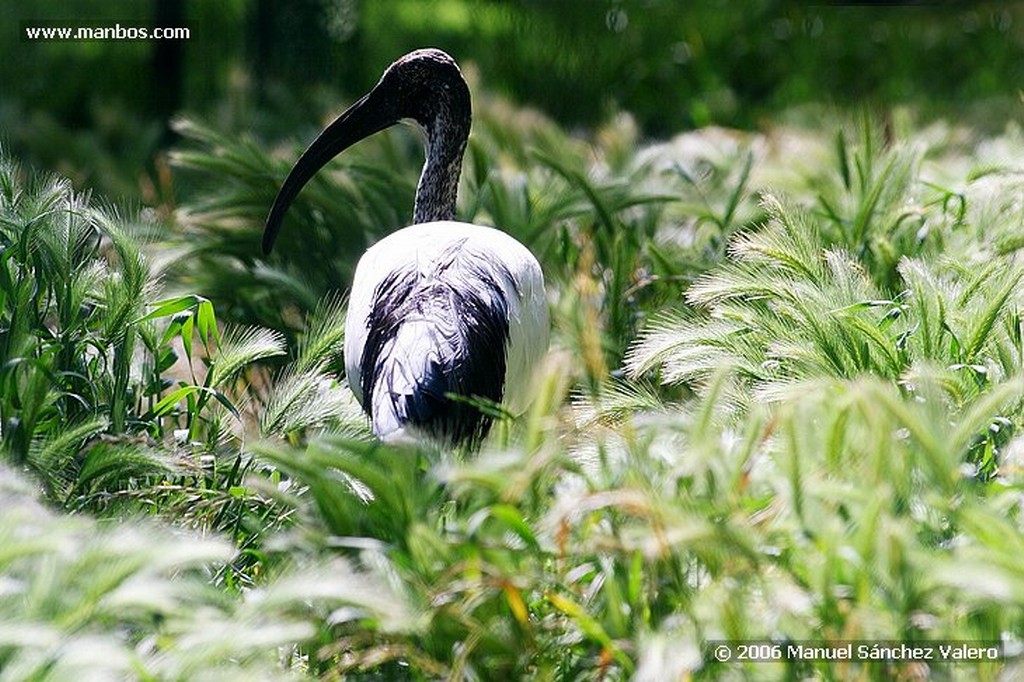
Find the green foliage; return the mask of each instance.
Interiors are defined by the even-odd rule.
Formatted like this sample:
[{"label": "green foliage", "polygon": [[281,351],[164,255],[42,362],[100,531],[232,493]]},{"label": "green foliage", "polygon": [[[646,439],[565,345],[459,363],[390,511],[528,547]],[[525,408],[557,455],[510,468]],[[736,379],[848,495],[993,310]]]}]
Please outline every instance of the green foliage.
[{"label": "green foliage", "polygon": [[[543,433],[539,449],[487,450],[472,462],[449,461],[445,456],[327,436],[302,449],[260,448],[262,455],[309,486],[309,497],[295,499],[307,532],[301,545],[332,549],[387,573],[405,608],[386,613],[361,603],[320,637],[330,643],[310,653],[312,669],[359,679],[399,674],[401,661],[412,679],[459,676],[545,679],[674,678],[689,672],[697,679],[716,679],[730,669],[707,658],[702,645],[708,639],[877,640],[963,639],[993,641],[1020,630],[1024,581],[1016,560],[1016,540],[1003,541],[984,529],[998,527],[1017,538],[1019,475],[1008,472],[993,487],[978,486],[963,464],[975,438],[1001,411],[1020,403],[1024,384],[1015,380],[957,407],[943,398],[942,378],[921,376],[913,397],[884,379],[824,379],[792,386],[772,411],[758,408],[739,421],[721,399],[733,387],[719,374],[705,399],[684,415],[661,412],[628,429],[589,427],[562,446],[545,431],[553,415],[537,408],[528,426]],[[901,664],[768,664],[743,669],[756,680],[796,674],[881,679],[905,669]],[[966,669],[959,665],[935,667],[954,678],[991,677],[995,666]],[[989,564],[965,595],[960,560],[981,567],[982,555]],[[558,406],[557,380],[541,396],[541,403]]]},{"label": "green foliage", "polygon": [[177,222],[183,229],[179,271],[186,286],[207,292],[230,319],[292,332],[303,326],[303,314],[311,312],[326,294],[345,289],[350,283],[357,259],[373,241],[408,222],[417,176],[410,143],[402,146],[386,135],[364,143],[343,157],[344,167],[322,171],[312,180],[289,211],[274,253],[265,258],[261,253],[262,227],[281,183],[289,171],[292,157],[280,160],[267,153],[266,147],[249,138],[236,139],[184,118],[175,125],[179,133],[199,148],[176,150],[169,160],[186,177],[198,178],[204,188],[192,202],[178,211]]},{"label": "green foliage", "polygon": [[[152,226],[91,205],[65,181],[27,176],[5,156],[0,163],[0,409],[3,419],[3,456],[13,465],[33,472],[51,503],[71,509],[171,512],[186,516],[191,524],[230,530],[244,545],[278,522],[273,506],[240,483],[257,464],[238,448],[248,390],[244,373],[254,362],[284,353],[280,336],[268,330],[229,327],[222,333],[210,300],[194,294],[159,300],[156,278],[143,249]],[[309,332],[301,366],[306,378],[321,387],[318,396],[340,393],[325,371],[341,344],[340,330],[326,323]],[[303,427],[322,424],[337,416],[322,409],[336,401],[316,402],[322,410],[297,423]],[[336,304],[327,313],[338,315]]]},{"label": "green foliage", "polygon": [[[948,114],[961,114],[964,103],[985,116],[994,98],[1015,101],[1022,54],[1021,10],[1012,3],[945,3],[935,12],[914,3],[898,3],[881,11],[870,5],[803,4],[776,0],[753,0],[737,13],[723,0],[681,3],[670,0],[565,0],[550,4],[517,0],[430,0],[425,11],[420,0],[304,0],[285,6],[241,2],[197,3],[181,8],[178,24],[191,28],[191,36],[171,63],[157,59],[159,44],[151,41],[25,41],[19,30],[26,25],[162,25],[150,4],[79,0],[73,13],[59,0],[35,0],[31,11],[9,5],[0,16],[11,29],[0,44],[0,79],[9,87],[0,115],[4,130],[13,130],[15,149],[50,167],[62,158],[92,185],[97,178],[119,193],[138,185],[138,171],[158,144],[165,119],[154,124],[138,120],[144,115],[167,116],[182,109],[234,120],[238,130],[292,123],[330,87],[353,99],[368,89],[391,60],[417,46],[445,47],[464,64],[475,64],[492,89],[548,113],[565,126],[597,126],[622,109],[633,112],[646,133],[664,136],[686,128],[712,124],[754,128],[766,114],[811,102],[902,104],[912,101]],[[58,68],[64,74],[60,89],[41,86]],[[270,117],[250,106],[255,101],[275,109]],[[103,158],[102,172],[91,166],[97,153]]]},{"label": "green foliage", "polygon": [[317,604],[341,603],[357,591],[380,605],[380,589],[373,577],[359,575],[338,560],[291,573],[272,588],[249,590],[241,599],[226,593],[211,582],[211,568],[229,560],[235,549],[224,540],[196,537],[148,523],[101,524],[85,518],[57,515],[36,503],[29,486],[9,469],[0,466],[0,546],[0,570],[4,587],[0,596],[0,678],[5,680],[126,679],[193,680],[266,680],[299,679],[303,667],[294,650],[294,643],[314,635],[307,604],[309,591],[296,588],[317,584]]},{"label": "green foliage", "polygon": [[[753,224],[760,214],[750,188],[753,153],[736,142],[695,148],[684,161],[674,158],[671,144],[631,154],[637,131],[626,118],[600,131],[601,144],[589,150],[544,118],[510,110],[506,103],[484,96],[479,99],[460,196],[458,219],[497,226],[529,246],[542,262],[548,280],[565,293],[562,303],[567,326],[574,329],[566,342],[578,343],[593,390],[620,363],[628,339],[635,335],[649,311],[676,297],[683,286],[724,256],[728,234]],[[315,177],[295,201],[273,255],[258,255],[265,216],[289,168],[249,138],[236,139],[187,119],[176,125],[190,143],[171,154],[171,162],[185,178],[203,187],[195,201],[178,209],[177,259],[169,271],[180,287],[208,292],[221,315],[234,322],[267,325],[292,337],[320,300],[348,287],[358,259],[370,243],[410,221],[414,188],[422,160],[419,141],[401,129],[379,135],[352,148]],[[692,220],[696,212],[695,238],[685,245],[661,236]]]},{"label": "green foliage", "polygon": [[139,365],[136,355],[141,345],[163,354],[152,327],[138,321],[150,291],[149,275],[137,239],[131,235],[141,229],[110,211],[97,210],[63,180],[34,178],[28,180],[6,156],[0,166],[0,317],[3,326],[0,335],[0,409],[3,415],[3,447],[15,463],[32,467],[43,476],[74,464],[72,450],[103,431],[117,437],[145,430],[143,404],[162,388],[148,381],[157,355],[149,357],[149,367]]},{"label": "green foliage", "polygon": [[896,380],[920,365],[940,364],[950,372],[950,388],[958,398],[1019,373],[1018,317],[1015,293],[1022,274],[1011,264],[995,263],[973,270],[952,262],[925,262],[904,257],[897,271],[907,288],[890,298],[871,282],[863,265],[846,252],[830,247],[814,224],[769,197],[766,201],[773,218],[763,230],[738,236],[731,244],[733,260],[695,283],[687,292],[688,301],[706,311],[706,315],[683,314],[652,326],[633,348],[627,364],[635,375],[659,366],[663,381],[671,383],[704,380],[724,364],[733,364],[737,373],[753,383],[755,394],[765,398],[778,390],[777,384],[824,376],[851,378],[868,373]]},{"label": "green foliage", "polygon": [[[918,669],[900,662],[722,664],[707,654],[708,640],[986,640],[1018,645],[1024,635],[1024,575],[1020,568],[1024,324],[1020,312],[1020,129],[983,139],[941,125],[917,129],[904,112],[839,133],[781,127],[756,136],[711,129],[644,146],[625,115],[582,142],[543,118],[483,96],[460,192],[460,217],[500,226],[529,245],[544,263],[556,336],[529,415],[502,420],[478,455],[376,443],[341,376],[345,286],[364,245],[407,220],[419,161],[418,141],[402,132],[381,135],[332,164],[299,198],[274,257],[258,256],[262,220],[303,134],[269,154],[262,143],[183,121],[188,140],[174,156],[183,197],[170,232],[153,241],[153,226],[92,205],[64,182],[27,178],[8,162],[0,176],[0,408],[5,460],[29,472],[47,502],[78,517],[42,510],[13,473],[0,475],[0,678],[60,679],[86,673],[154,678],[485,679],[886,679],[913,676]],[[931,666],[942,679],[1010,679],[1016,663]]]},{"label": "green foliage", "polygon": [[[879,148],[868,124],[859,145],[850,145],[840,134],[838,173],[821,173],[810,178],[812,212],[796,202],[782,202],[767,193],[762,201],[770,220],[762,228],[734,235],[729,246],[730,260],[698,279],[685,295],[692,308],[666,313],[645,330],[628,352],[625,365],[634,378],[650,373],[666,384],[679,384],[698,390],[724,368],[741,386],[727,397],[741,411],[760,401],[779,401],[803,381],[828,378],[855,379],[867,375],[889,379],[907,397],[916,396],[923,376],[942,387],[951,406],[962,407],[1021,376],[1020,269],[1012,260],[991,253],[1003,233],[1015,229],[1013,214],[984,214],[984,231],[975,223],[980,207],[974,204],[987,174],[970,171],[963,191],[946,190],[918,176],[919,154]],[[992,427],[979,430],[969,457],[984,478],[997,471],[1000,451],[1021,424],[1016,405],[993,417]]]}]

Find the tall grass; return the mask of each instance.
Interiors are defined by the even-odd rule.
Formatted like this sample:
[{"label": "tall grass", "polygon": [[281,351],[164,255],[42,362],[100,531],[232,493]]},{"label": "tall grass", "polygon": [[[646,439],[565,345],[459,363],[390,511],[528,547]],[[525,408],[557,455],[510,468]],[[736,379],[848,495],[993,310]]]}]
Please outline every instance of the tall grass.
[{"label": "tall grass", "polygon": [[[263,210],[289,160],[191,123],[178,166],[211,179],[210,191],[182,204],[177,225],[193,260],[169,261],[137,237],[150,229],[92,205],[57,181],[35,181],[7,164],[3,213],[4,458],[40,484],[50,505],[101,515],[102,522],[44,511],[11,473],[3,518],[0,584],[0,673],[53,679],[83,669],[85,643],[102,644],[110,674],[192,679],[224,675],[334,679],[768,679],[1013,678],[1018,662],[928,665],[897,661],[721,663],[708,654],[714,640],[996,640],[1013,652],[1024,635],[1024,572],[1021,567],[1022,331],[1018,246],[1020,177],[1012,160],[1024,147],[1019,131],[980,142],[940,127],[917,131],[900,117],[888,141],[869,125],[824,132],[781,129],[763,137],[704,130],[641,149],[626,118],[601,131],[589,148],[538,118],[485,99],[466,165],[459,215],[504,227],[531,246],[544,262],[556,339],[529,414],[502,424],[477,455],[377,444],[340,376],[342,289],[362,246],[408,214],[393,198],[410,189],[418,163],[400,132],[336,164],[301,198],[288,240],[336,249],[304,257],[286,249],[266,263],[255,256]],[[157,290],[152,263],[168,263],[170,291]],[[251,276],[254,298],[231,293],[231,283]],[[368,176],[397,183],[378,197]],[[330,271],[313,271],[320,258],[339,258]],[[162,517],[140,526],[139,511]],[[804,149],[794,171],[791,149]]]},{"label": "tall grass", "polygon": [[[145,252],[159,226],[97,206],[63,180],[32,175],[5,157],[0,164],[0,404],[3,452],[8,463],[33,474],[49,503],[67,509],[118,513],[157,512],[203,528],[231,531],[243,544],[278,524],[280,517],[266,501],[241,485],[246,474],[259,466],[240,446],[248,423],[258,419],[248,406],[261,396],[249,390],[245,374],[255,362],[284,353],[281,336],[267,329],[221,326],[208,299],[195,295],[162,298],[160,275]],[[323,407],[337,404],[340,391],[326,369],[341,347],[340,319],[334,304],[326,321],[310,328],[304,349],[289,375],[317,385],[320,413],[300,416],[295,409],[279,408],[283,431],[337,420],[337,410],[326,414]],[[283,396],[289,391],[287,382],[276,392],[273,377],[264,374],[265,393]]]}]

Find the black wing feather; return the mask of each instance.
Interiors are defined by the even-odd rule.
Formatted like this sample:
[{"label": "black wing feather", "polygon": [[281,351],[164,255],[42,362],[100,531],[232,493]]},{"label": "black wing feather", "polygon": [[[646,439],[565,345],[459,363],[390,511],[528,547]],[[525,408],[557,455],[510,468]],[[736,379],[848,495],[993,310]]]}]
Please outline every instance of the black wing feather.
[{"label": "black wing feather", "polygon": [[[390,421],[411,426],[443,443],[478,445],[490,428],[491,418],[474,405],[450,395],[500,402],[503,396],[509,328],[509,301],[500,279],[515,289],[515,280],[506,267],[466,247],[464,239],[447,248],[426,273],[414,265],[393,272],[383,279],[375,291],[373,308],[367,321],[367,335],[360,366],[364,407],[374,424],[379,437],[377,409],[393,410]],[[388,404],[382,405],[373,398],[380,382],[384,382]]]}]

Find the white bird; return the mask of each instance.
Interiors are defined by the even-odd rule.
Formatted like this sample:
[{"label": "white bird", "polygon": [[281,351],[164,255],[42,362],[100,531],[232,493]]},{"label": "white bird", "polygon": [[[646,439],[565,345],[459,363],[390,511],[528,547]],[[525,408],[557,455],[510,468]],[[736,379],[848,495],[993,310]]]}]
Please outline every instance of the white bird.
[{"label": "white bird", "polygon": [[470,91],[452,57],[437,49],[421,49],[401,57],[387,69],[376,86],[329,125],[302,154],[281,187],[267,219],[262,250],[269,254],[280,229],[285,211],[308,180],[332,158],[355,143],[404,119],[419,125],[425,134],[426,158],[416,192],[413,225],[393,233],[372,246],[359,260],[352,285],[345,329],[345,367],[350,387],[370,418],[375,435],[387,442],[432,441],[447,445],[477,445],[490,429],[491,418],[480,409],[480,398],[502,405],[516,415],[529,404],[531,376],[548,346],[549,317],[541,268],[529,249],[497,229],[454,221],[458,181],[471,123]]}]

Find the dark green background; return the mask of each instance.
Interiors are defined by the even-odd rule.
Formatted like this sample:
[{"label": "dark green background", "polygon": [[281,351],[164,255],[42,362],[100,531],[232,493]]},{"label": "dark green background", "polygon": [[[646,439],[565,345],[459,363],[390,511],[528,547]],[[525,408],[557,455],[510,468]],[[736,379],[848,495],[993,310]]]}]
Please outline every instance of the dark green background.
[{"label": "dark green background", "polygon": [[[645,135],[659,137],[706,124],[760,128],[779,111],[810,103],[877,106],[910,105],[928,116],[973,117],[975,125],[1001,125],[1018,110],[1024,70],[1024,4],[1013,2],[796,3],[779,0],[726,1],[634,0],[160,0],[40,0],[29,5],[6,3],[0,13],[4,33],[0,48],[0,137],[18,156],[119,193],[132,193],[130,181],[120,185],[87,159],[109,156],[111,166],[145,162],[161,147],[174,142],[166,123],[178,111],[202,116],[227,130],[250,130],[271,139],[284,137],[367,90],[392,59],[418,46],[441,46],[466,66],[473,65],[483,88],[545,112],[567,127],[587,130],[625,109],[633,114]],[[76,25],[185,25],[192,31],[190,41],[28,42],[23,27],[43,21]]]}]

